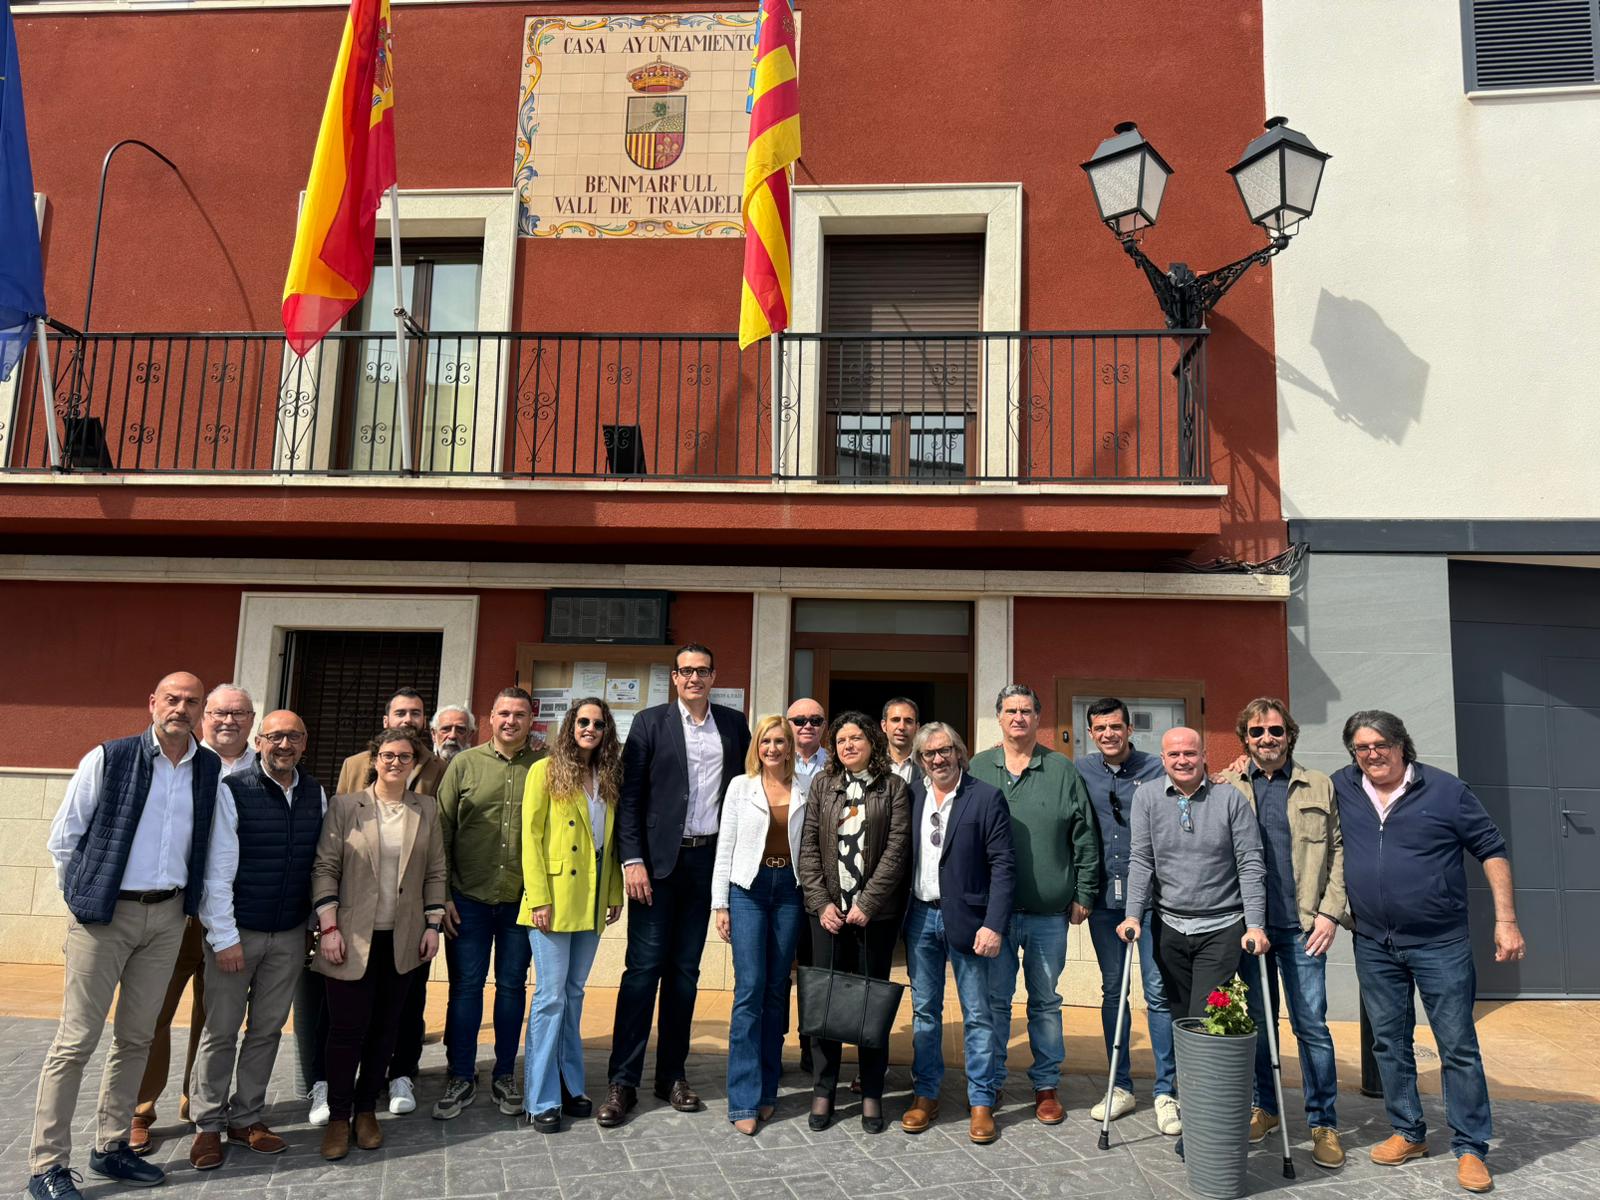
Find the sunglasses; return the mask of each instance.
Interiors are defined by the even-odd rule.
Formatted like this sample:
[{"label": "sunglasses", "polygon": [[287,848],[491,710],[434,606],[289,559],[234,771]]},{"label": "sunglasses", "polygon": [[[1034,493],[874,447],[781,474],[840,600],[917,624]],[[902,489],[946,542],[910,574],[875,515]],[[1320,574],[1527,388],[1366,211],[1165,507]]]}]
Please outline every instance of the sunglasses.
[{"label": "sunglasses", "polygon": [[942,840],[941,823],[941,814],[937,809],[930,813],[932,828],[930,839],[931,844],[935,847],[940,847]]},{"label": "sunglasses", "polygon": [[577,717],[574,723],[577,729],[588,729],[592,728],[596,731],[603,731],[607,725],[604,719],[597,719]]},{"label": "sunglasses", "polygon": [[1276,738],[1282,738],[1286,733],[1286,727],[1280,724],[1266,725],[1252,725],[1247,728],[1247,733],[1249,737],[1258,739],[1267,733]]},{"label": "sunglasses", "polygon": [[797,727],[808,727],[821,728],[826,722],[826,717],[818,715],[816,716],[798,716],[789,719],[791,724]]}]

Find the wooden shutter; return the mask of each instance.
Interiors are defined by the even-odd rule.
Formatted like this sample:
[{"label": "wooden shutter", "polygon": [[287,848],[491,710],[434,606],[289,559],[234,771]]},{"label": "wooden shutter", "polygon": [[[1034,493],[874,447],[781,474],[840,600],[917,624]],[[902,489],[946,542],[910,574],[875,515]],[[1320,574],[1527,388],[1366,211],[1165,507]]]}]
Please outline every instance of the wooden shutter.
[{"label": "wooden shutter", "polygon": [[1576,86],[1600,82],[1597,72],[1597,39],[1600,35],[1600,0],[1462,0],[1463,30],[1466,87],[1468,91]]}]

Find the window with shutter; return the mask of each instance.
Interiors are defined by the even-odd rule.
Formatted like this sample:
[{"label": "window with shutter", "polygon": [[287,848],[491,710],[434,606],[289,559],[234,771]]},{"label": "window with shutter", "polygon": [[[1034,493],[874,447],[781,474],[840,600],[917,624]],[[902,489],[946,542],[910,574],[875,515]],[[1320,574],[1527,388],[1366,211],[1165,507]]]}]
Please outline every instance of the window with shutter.
[{"label": "window with shutter", "polygon": [[943,236],[831,237],[826,240],[824,332],[836,336],[823,343],[825,384],[824,473],[841,478],[927,479],[966,478],[972,471],[981,377],[980,339],[983,278],[982,235]]},{"label": "window with shutter", "polygon": [[1466,91],[1470,92],[1579,86],[1600,83],[1598,43],[1600,36],[1600,0],[1461,0]]}]

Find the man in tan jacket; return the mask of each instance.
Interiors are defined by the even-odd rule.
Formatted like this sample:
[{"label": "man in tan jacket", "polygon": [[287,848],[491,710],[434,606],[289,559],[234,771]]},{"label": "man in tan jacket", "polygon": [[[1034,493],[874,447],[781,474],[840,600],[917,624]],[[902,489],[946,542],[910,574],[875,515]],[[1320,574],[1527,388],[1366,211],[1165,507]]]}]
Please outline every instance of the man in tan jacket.
[{"label": "man in tan jacket", "polygon": [[[407,789],[420,795],[435,796],[444,772],[445,762],[432,751],[432,740],[424,701],[420,693],[412,688],[401,688],[388,700],[381,729],[406,728],[415,734],[420,753],[408,781]],[[371,763],[370,755],[364,747],[343,762],[334,794],[344,794],[364,790],[367,785]]]},{"label": "man in tan jacket", "polygon": [[[1267,873],[1267,933],[1272,949],[1258,961],[1271,978],[1276,1013],[1279,976],[1300,1055],[1306,1113],[1313,1139],[1313,1162],[1329,1170],[1341,1167],[1345,1158],[1337,1130],[1335,1049],[1326,1021],[1326,955],[1340,923],[1349,924],[1344,885],[1342,835],[1330,777],[1297,764],[1292,757],[1299,730],[1283,700],[1263,696],[1248,703],[1238,717],[1237,733],[1247,753],[1224,778],[1252,799],[1259,823]],[[1258,1039],[1251,1142],[1260,1142],[1279,1125],[1268,1043]],[[1241,962],[1240,973],[1247,985],[1251,1016],[1258,1024],[1265,1019],[1255,962]]]}]

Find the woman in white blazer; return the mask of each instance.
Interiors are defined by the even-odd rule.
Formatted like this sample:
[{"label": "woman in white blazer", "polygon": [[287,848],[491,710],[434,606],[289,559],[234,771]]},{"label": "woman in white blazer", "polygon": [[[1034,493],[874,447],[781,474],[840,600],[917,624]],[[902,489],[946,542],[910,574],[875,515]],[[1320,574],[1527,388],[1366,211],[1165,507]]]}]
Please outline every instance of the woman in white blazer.
[{"label": "woman in white blazer", "polygon": [[746,773],[732,780],[724,798],[712,887],[712,905],[719,935],[733,946],[735,985],[729,1037],[728,1090],[729,1119],[741,1133],[752,1135],[774,1112],[781,1069],[781,1052],[788,1025],[788,974],[805,916],[795,866],[807,799],[795,779],[793,738],[785,717],[772,714],[758,721],[746,760]]}]

